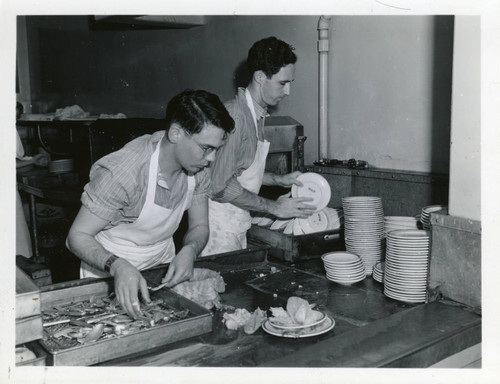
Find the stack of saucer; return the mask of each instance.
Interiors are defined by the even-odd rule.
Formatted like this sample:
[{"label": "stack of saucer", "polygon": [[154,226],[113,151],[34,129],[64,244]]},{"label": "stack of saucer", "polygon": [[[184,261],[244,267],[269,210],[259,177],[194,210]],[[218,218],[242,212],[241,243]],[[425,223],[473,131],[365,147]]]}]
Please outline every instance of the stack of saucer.
[{"label": "stack of saucer", "polygon": [[384,281],[385,267],[385,262],[383,261],[379,261],[374,265],[373,270],[372,276],[374,280],[380,283],[383,283]]},{"label": "stack of saucer", "polygon": [[363,280],[366,276],[365,267],[360,257],[354,254],[347,252],[331,252],[321,256],[326,271],[326,275],[329,280],[341,284],[352,284]]},{"label": "stack of saucer", "polygon": [[384,216],[384,232],[387,237],[387,233],[393,230],[404,229],[418,229],[418,219],[414,217],[410,216]]},{"label": "stack of saucer", "polygon": [[357,196],[355,197],[346,197],[342,199],[343,203],[346,251],[358,255],[362,260],[367,274],[371,275],[375,263],[383,259],[384,251],[384,215],[381,197],[363,196]]},{"label": "stack of saucer", "polygon": [[432,206],[427,206],[422,208],[420,220],[421,220],[423,227],[424,230],[430,230],[431,227],[430,222],[430,216],[432,212],[436,212],[441,210],[445,210],[447,214],[447,206],[439,205],[430,205]]},{"label": "stack of saucer", "polygon": [[387,247],[385,264],[384,285],[384,294],[391,298],[402,301],[416,303],[426,301],[426,297],[429,257],[429,232],[424,230],[413,229],[409,230],[395,230],[388,233],[387,238]]}]

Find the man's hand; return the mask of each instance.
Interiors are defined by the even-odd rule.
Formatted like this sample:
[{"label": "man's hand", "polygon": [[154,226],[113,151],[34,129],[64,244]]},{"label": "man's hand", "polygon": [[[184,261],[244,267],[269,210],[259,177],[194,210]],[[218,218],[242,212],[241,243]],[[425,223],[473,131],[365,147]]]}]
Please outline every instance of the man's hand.
[{"label": "man's hand", "polygon": [[276,184],[277,185],[287,188],[291,187],[292,185],[303,186],[302,182],[297,179],[297,177],[301,175],[303,173],[299,171],[296,171],[291,173],[283,175],[274,175],[274,179]]},{"label": "man's hand", "polygon": [[142,315],[138,297],[139,290],[145,303],[149,303],[150,299],[146,281],[138,270],[127,261],[121,258],[114,262],[111,269],[111,273],[114,277],[115,293],[119,302],[130,317],[135,318]]},{"label": "man's hand", "polygon": [[196,253],[191,245],[185,245],[179,252],[170,263],[168,270],[165,276],[162,280],[162,284],[164,284],[168,287],[172,287],[184,281],[189,280],[192,276],[193,271],[194,261],[196,257]]},{"label": "man's hand", "polygon": [[289,194],[285,194],[287,195],[280,196],[274,203],[272,207],[272,214],[281,219],[294,218],[307,218],[316,211],[316,207],[306,203],[313,200],[313,198],[307,197],[293,198],[289,197]]},{"label": "man's hand", "polygon": [[45,154],[39,153],[41,154],[37,154],[32,157],[33,163],[38,166],[45,167],[48,165],[49,161],[49,159],[47,155]]}]

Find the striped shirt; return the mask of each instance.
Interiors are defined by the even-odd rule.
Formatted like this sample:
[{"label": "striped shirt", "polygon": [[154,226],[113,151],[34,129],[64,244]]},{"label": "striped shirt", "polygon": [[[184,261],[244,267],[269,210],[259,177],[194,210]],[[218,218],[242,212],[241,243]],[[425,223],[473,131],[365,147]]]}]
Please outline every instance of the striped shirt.
[{"label": "striped shirt", "polygon": [[[157,144],[164,136],[165,131],[159,131],[151,135],[144,135],[130,142],[121,149],[98,160],[92,167],[90,171],[90,180],[85,187],[81,198],[82,204],[94,214],[102,219],[110,221],[110,226],[115,226],[119,224],[134,222],[139,216],[145,201],[149,175],[149,163]],[[155,204],[167,208],[172,209],[179,205],[187,192],[187,175],[182,172],[172,184],[162,174],[158,173],[156,184]],[[196,185],[191,206],[198,204],[206,200],[209,183],[209,174],[206,169],[195,174]]]},{"label": "striped shirt", "polygon": [[[210,188],[210,195],[213,200],[220,202],[230,202],[242,193],[243,188],[237,180],[237,178],[242,172],[250,167],[254,160],[257,147],[257,139],[255,126],[251,112],[247,104],[244,88],[239,88],[238,93],[235,98],[225,104],[228,111],[235,122],[235,129],[228,137],[223,147],[218,149],[215,162],[211,165],[212,176]],[[263,140],[263,129],[267,110],[253,100],[254,107],[257,119],[259,140]]]}]

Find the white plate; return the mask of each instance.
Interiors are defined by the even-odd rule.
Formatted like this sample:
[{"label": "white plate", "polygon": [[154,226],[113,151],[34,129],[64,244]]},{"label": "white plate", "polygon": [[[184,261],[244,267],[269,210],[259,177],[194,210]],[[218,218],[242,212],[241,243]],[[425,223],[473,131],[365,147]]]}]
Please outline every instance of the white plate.
[{"label": "white plate", "polygon": [[299,222],[298,219],[294,219],[293,222],[293,235],[295,236],[299,235],[303,235],[304,233],[304,232],[301,227]]},{"label": "white plate", "polygon": [[324,231],[328,229],[328,218],[324,211],[319,211],[314,213],[307,218],[300,218],[296,219],[298,222],[303,232],[307,234]]},{"label": "white plate", "polygon": [[291,219],[286,226],[283,232],[285,234],[293,234],[293,229],[294,219]]},{"label": "white plate", "polygon": [[419,303],[427,301],[425,295],[421,296],[422,295],[416,296],[411,296],[398,294],[386,289],[384,289],[384,293],[387,297],[400,301],[412,303]]},{"label": "white plate", "polygon": [[347,252],[343,252],[339,251],[341,252],[332,252],[324,254],[321,257],[323,261],[331,262],[346,263],[358,263],[360,259],[357,255]]},{"label": "white plate", "polygon": [[275,221],[271,218],[267,217],[263,217],[258,223],[257,225],[260,226],[268,226],[270,225]]},{"label": "white plate", "polygon": [[266,320],[262,325],[263,330],[268,333],[275,336],[290,338],[303,338],[315,336],[323,334],[333,329],[335,325],[335,321],[330,317],[326,315],[326,319],[319,324],[314,326],[300,329],[296,330],[290,330],[280,329],[275,327],[269,323],[269,320]]},{"label": "white plate", "polygon": [[[323,313],[321,311],[322,317],[318,320],[310,324],[305,325],[293,324],[294,325],[288,324],[282,324],[278,322],[274,321],[272,317],[268,319],[269,324],[273,327],[278,329],[291,330],[297,330],[301,329],[315,326],[321,323],[326,320],[327,316]],[[318,312],[320,311],[315,311]]]},{"label": "white plate", "polygon": [[366,276],[361,277],[353,279],[349,279],[341,278],[343,279],[337,278],[331,278],[327,276],[327,279],[333,282],[344,285],[348,285],[360,282],[366,278]]},{"label": "white plate", "polygon": [[284,229],[291,220],[275,220],[271,226],[270,227],[271,230],[279,230]]},{"label": "white plate", "polygon": [[251,224],[257,224],[264,218],[261,216],[256,216],[251,219]]},{"label": "white plate", "polygon": [[327,273],[326,275],[328,279],[332,280],[343,281],[359,281],[365,278],[367,274],[363,271],[362,273],[352,274],[342,274],[340,275]]},{"label": "white plate", "polygon": [[363,270],[364,268],[361,260],[359,263],[352,265],[348,265],[330,264],[324,263],[325,268],[326,270],[335,272],[336,271],[343,272],[348,271],[352,272],[356,272],[359,270]]},{"label": "white plate", "polygon": [[314,199],[306,203],[315,206],[317,211],[319,211],[325,208],[329,202],[331,197],[331,191],[330,186],[325,178],[318,174],[310,172],[301,174],[297,178],[304,185],[300,187],[294,184],[291,190],[292,197],[308,197]]},{"label": "white plate", "polygon": [[428,231],[416,229],[410,229],[406,230],[402,230],[392,231],[389,237],[397,239],[423,241],[428,241],[430,236]]}]

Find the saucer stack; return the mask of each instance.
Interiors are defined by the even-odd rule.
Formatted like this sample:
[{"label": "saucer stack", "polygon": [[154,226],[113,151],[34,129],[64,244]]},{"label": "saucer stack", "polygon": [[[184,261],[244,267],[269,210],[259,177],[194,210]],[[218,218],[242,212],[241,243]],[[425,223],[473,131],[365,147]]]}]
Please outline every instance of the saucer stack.
[{"label": "saucer stack", "polygon": [[326,271],[326,275],[329,280],[344,285],[356,283],[361,281],[366,278],[365,268],[361,259],[361,258],[354,254],[346,252],[331,252],[321,256]]},{"label": "saucer stack", "polygon": [[358,255],[362,260],[367,274],[371,276],[374,264],[382,260],[384,255],[384,215],[381,197],[363,196],[356,196],[354,197],[346,197],[342,199],[343,204],[346,250],[351,253]]},{"label": "saucer stack", "polygon": [[383,261],[379,261],[374,265],[373,270],[372,276],[374,280],[380,283],[383,283],[384,281],[385,267],[385,262]]},{"label": "saucer stack", "polygon": [[447,214],[447,206],[439,205],[430,205],[432,206],[427,206],[422,208],[420,220],[422,223],[424,231],[425,230],[430,230],[431,226],[430,221],[430,217],[431,213],[436,212],[441,210],[445,210]]},{"label": "saucer stack", "polygon": [[384,294],[390,298],[406,302],[417,303],[426,301],[427,282],[429,261],[429,232],[424,230],[412,229],[407,230],[395,230],[388,233],[387,238],[387,247],[385,263],[384,286]]}]

